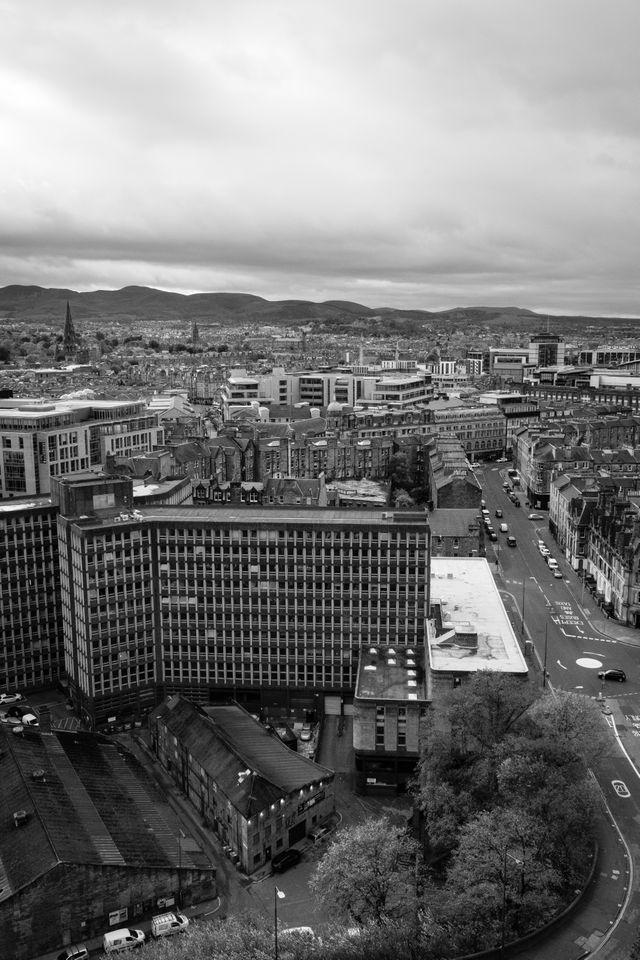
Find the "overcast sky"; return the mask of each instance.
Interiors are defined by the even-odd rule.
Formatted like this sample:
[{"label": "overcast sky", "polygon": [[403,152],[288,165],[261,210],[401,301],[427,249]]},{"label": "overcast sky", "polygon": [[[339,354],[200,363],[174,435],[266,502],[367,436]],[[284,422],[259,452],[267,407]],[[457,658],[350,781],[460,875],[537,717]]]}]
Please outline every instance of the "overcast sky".
[{"label": "overcast sky", "polygon": [[29,283],[82,290],[140,284],[185,292],[222,290],[254,293],[269,298],[350,299],[372,306],[401,306],[434,309],[459,305],[514,305],[556,313],[639,315],[640,193],[640,2],[633,0],[218,0],[0,0],[0,284]]}]

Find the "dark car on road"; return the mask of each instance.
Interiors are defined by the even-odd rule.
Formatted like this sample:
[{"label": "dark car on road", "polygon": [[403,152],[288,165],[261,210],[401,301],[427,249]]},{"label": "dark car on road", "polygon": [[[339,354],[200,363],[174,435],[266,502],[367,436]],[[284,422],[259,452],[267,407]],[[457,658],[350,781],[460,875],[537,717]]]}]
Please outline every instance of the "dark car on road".
[{"label": "dark car on road", "polygon": [[599,679],[604,680],[610,680],[620,682],[626,681],[626,674],[621,668],[611,668],[599,672],[598,675]]},{"label": "dark car on road", "polygon": [[273,872],[282,872],[295,865],[301,860],[302,856],[301,851],[295,848],[291,848],[275,855],[272,860],[272,868]]}]

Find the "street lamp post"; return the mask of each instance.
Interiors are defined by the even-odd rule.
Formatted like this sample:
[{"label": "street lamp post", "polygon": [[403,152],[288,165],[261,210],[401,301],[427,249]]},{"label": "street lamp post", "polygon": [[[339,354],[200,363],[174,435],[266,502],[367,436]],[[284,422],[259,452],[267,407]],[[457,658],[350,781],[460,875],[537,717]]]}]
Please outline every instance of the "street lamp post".
[{"label": "street lamp post", "polygon": [[[501,937],[499,955],[501,959],[504,957],[504,951],[506,935],[506,916],[507,894],[507,858],[511,859],[514,863],[524,869],[524,861],[508,853],[505,846],[503,861],[503,875],[502,879],[503,883],[502,911],[501,920]],[[524,876],[522,874],[521,887],[524,888]]]},{"label": "street lamp post", "polygon": [[274,954],[275,960],[278,960],[278,914],[277,905],[278,899],[285,899],[285,894],[274,884]]},{"label": "street lamp post", "polygon": [[542,685],[544,689],[546,687],[547,673],[547,657],[548,635],[548,623],[545,623],[545,631],[544,650],[543,673],[543,681]]}]

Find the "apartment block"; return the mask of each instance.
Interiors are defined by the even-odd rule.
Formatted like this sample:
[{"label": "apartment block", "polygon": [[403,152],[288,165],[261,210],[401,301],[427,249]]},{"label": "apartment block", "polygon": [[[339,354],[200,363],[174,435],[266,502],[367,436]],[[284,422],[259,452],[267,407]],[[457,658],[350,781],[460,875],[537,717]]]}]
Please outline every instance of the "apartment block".
[{"label": "apartment block", "polygon": [[423,642],[428,601],[429,530],[425,514],[356,510],[321,510],[296,506],[231,508],[161,507],[133,509],[130,480],[60,479],[55,495],[61,507],[58,524],[65,655],[72,697],[88,724],[103,727],[123,717],[144,715],[161,696],[181,692],[197,703],[208,703],[230,695],[254,712],[263,707],[272,717],[298,709],[317,709],[319,698],[353,695],[360,644],[373,642],[417,645]]},{"label": "apartment block", "polygon": [[418,369],[373,372],[344,369],[325,371],[302,371],[288,374],[284,368],[275,367],[271,373],[253,376],[240,369],[233,370],[222,387],[221,394],[224,420],[230,419],[235,411],[253,405],[268,408],[272,404],[278,405],[308,403],[312,409],[324,409],[334,402],[352,406],[383,405],[395,409],[423,406],[434,396],[430,375]]},{"label": "apartment block", "polygon": [[432,409],[434,430],[438,433],[455,433],[462,445],[466,454],[472,457],[485,456],[502,456],[505,446],[505,417],[502,410],[491,406],[480,405],[474,406],[462,404],[451,406],[444,405],[438,406],[434,404]]},{"label": "apartment block", "polygon": [[0,499],[49,494],[50,478],[100,467],[109,455],[132,455],[151,451],[163,442],[163,429],[159,427],[157,414],[148,412],[143,401],[51,401],[27,399],[0,399]]}]

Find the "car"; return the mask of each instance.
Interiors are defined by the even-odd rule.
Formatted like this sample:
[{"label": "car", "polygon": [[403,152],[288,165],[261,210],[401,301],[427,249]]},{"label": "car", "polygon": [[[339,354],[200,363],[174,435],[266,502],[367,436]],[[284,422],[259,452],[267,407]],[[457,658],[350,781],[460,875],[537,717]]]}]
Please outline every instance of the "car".
[{"label": "car", "polygon": [[532,521],[536,521],[544,519],[543,515],[536,513],[532,513],[528,515],[528,519]]},{"label": "car", "polygon": [[521,505],[520,501],[518,497],[514,497],[513,499],[513,503],[515,507],[519,508]]},{"label": "car", "polygon": [[177,914],[169,912],[152,917],[151,926],[151,934],[156,939],[169,936],[186,931],[189,926],[190,921],[186,915]]},{"label": "car", "polygon": [[271,866],[273,872],[283,872],[301,861],[302,855],[301,851],[295,848],[290,848],[275,855],[272,859]]},{"label": "car", "polygon": [[559,566],[557,560],[550,555],[545,558],[549,568],[553,570],[559,568]]},{"label": "car", "polygon": [[316,938],[315,934],[312,928],[308,926],[300,926],[298,927],[286,928],[280,931],[279,932],[278,937],[291,938],[299,941],[302,943],[312,943]]},{"label": "car", "polygon": [[7,713],[0,716],[0,722],[13,725],[20,725],[34,727],[39,725],[38,719],[33,713],[27,713],[22,716],[11,716]]},{"label": "car", "polygon": [[311,724],[305,723],[302,727],[300,734],[300,741],[310,741],[312,737],[312,728]]},{"label": "car", "polygon": [[500,463],[504,463],[508,462],[507,458],[505,457],[501,457],[496,460],[496,462]]},{"label": "car", "polygon": [[563,579],[563,575],[559,568],[554,568],[553,571],[553,576],[558,579]]},{"label": "car", "polygon": [[502,485],[505,490],[506,491],[510,489],[510,482],[505,480]]},{"label": "car", "polygon": [[497,518],[501,518],[503,517],[503,513],[502,509],[498,508],[495,511],[495,517]]},{"label": "car", "polygon": [[550,551],[548,547],[543,543],[539,543],[538,548],[541,555],[545,558],[549,557],[550,555]]},{"label": "car", "polygon": [[506,541],[508,546],[511,547],[515,547],[517,546],[517,542],[515,537],[510,535],[511,536],[507,536]]},{"label": "car", "polygon": [[610,680],[620,682],[626,681],[626,673],[620,668],[609,668],[598,673],[598,678],[603,681]]},{"label": "car", "polygon": [[86,946],[82,944],[72,944],[64,948],[62,952],[58,954],[56,960],[86,960],[89,956],[89,952]]},{"label": "car", "polygon": [[308,833],[308,838],[312,840],[314,844],[318,843],[326,837],[329,832],[329,828],[325,826],[326,827],[319,827],[315,828]]},{"label": "car", "polygon": [[489,533],[489,535],[490,541],[494,542],[498,540],[498,536],[496,532],[492,529]]},{"label": "car", "polygon": [[0,706],[19,702],[24,701],[25,697],[20,693],[0,693]]}]

